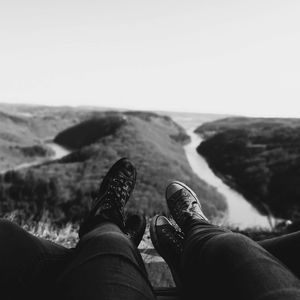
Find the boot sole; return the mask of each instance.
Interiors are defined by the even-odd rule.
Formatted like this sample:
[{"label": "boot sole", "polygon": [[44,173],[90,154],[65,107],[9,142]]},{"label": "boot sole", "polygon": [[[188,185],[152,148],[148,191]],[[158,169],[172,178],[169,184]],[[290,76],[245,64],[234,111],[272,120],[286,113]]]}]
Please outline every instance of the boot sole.
[{"label": "boot sole", "polygon": [[172,264],[168,259],[168,257],[167,253],[165,253],[163,249],[160,245],[158,237],[156,231],[156,225],[159,215],[157,215],[153,217],[150,223],[150,236],[154,247],[158,253],[165,261],[169,267],[170,270],[175,284],[179,291],[182,291],[182,284],[176,271]]}]

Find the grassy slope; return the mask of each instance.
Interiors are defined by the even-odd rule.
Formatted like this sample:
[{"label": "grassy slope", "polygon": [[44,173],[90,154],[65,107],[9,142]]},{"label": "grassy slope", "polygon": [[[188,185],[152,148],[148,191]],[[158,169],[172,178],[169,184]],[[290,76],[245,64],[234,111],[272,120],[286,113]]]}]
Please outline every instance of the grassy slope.
[{"label": "grassy slope", "polygon": [[[45,140],[53,138],[57,133],[65,128],[77,123],[84,119],[88,112],[84,111],[79,111],[68,108],[53,108],[30,106],[13,106],[0,104],[0,170],[10,169],[22,163],[34,161],[38,158],[41,158],[37,150],[37,155],[27,155],[26,147],[41,146]],[[46,157],[52,153],[50,152],[45,154]],[[25,147],[25,151],[21,150]]]},{"label": "grassy slope", "polygon": [[261,210],[271,210],[273,214],[281,217],[290,218],[297,218],[300,211],[300,119],[271,119],[249,118],[228,118],[214,122],[205,124],[197,129],[197,132],[203,134],[207,139],[197,150],[207,158],[212,168],[230,184],[239,190]]},{"label": "grassy slope", "polygon": [[[109,168],[119,157],[126,156],[131,158],[138,170],[137,184],[133,196],[128,205],[129,211],[140,211],[150,215],[159,212],[166,212],[166,207],[164,199],[164,193],[165,187],[170,180],[177,179],[185,182],[195,189],[203,201],[206,213],[211,216],[216,215],[218,210],[227,209],[223,199],[214,189],[198,179],[189,166],[181,142],[185,141],[184,131],[168,117],[159,117],[153,114],[137,113],[125,113],[126,123],[111,135],[104,136],[92,143],[75,150],[73,153],[61,160],[28,169],[6,174],[0,178],[1,185],[0,196],[3,211],[18,209],[23,209],[38,216],[41,210],[45,208],[50,211],[52,216],[57,219],[67,221],[72,219],[77,220],[86,210],[92,194],[96,191],[99,182]],[[82,121],[95,116],[99,117],[106,114],[100,112],[76,115],[76,113],[65,111],[63,124],[58,124],[61,112],[57,112],[56,123],[60,130],[66,123],[75,125],[77,121]],[[53,114],[50,109],[48,113],[44,112],[43,120],[54,123]],[[89,134],[89,130],[80,134]],[[41,123],[41,127],[45,126]]]}]

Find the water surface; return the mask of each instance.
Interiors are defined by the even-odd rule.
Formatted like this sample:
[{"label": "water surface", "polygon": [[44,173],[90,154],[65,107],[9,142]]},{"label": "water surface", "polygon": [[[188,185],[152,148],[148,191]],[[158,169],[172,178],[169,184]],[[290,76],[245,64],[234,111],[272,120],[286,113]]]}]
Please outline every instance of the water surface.
[{"label": "water surface", "polygon": [[190,143],[184,147],[188,161],[193,170],[198,176],[209,184],[217,189],[217,191],[225,197],[228,207],[228,214],[224,220],[224,225],[229,225],[236,226],[242,229],[249,227],[255,227],[270,228],[270,223],[267,217],[260,214],[242,195],[231,188],[227,185],[218,177],[213,172],[206,161],[196,150],[197,146],[203,141],[199,135],[193,132],[193,128],[187,131],[191,138],[191,143]]}]

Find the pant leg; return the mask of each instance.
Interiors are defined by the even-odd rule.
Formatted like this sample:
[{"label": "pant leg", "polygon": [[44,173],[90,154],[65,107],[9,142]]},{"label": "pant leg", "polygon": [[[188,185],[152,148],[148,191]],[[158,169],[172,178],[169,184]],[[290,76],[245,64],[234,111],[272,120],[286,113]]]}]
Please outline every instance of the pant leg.
[{"label": "pant leg", "polygon": [[73,260],[59,279],[57,283],[59,293],[62,299],[80,299],[84,300],[103,299],[107,300],[112,299],[128,299],[132,300],[155,299],[155,297],[144,266],[141,256],[137,249],[129,239],[121,231],[114,223],[103,223],[102,224],[82,237],[76,249],[76,253]]},{"label": "pant leg", "polygon": [[294,299],[300,299],[300,282],[283,264],[267,251],[255,242],[245,236],[218,227],[210,224],[204,221],[198,221],[190,220],[188,227],[182,263],[183,273],[185,280],[184,284],[186,291],[192,294],[188,296],[197,295],[192,299],[241,299],[245,300]]},{"label": "pant leg", "polygon": [[46,240],[35,237],[15,224],[6,220],[0,220],[0,297],[4,299],[32,299],[39,298],[42,294],[44,300],[53,290],[55,279],[65,266],[71,254],[71,250],[68,249]]},{"label": "pant leg", "polygon": [[261,241],[258,243],[283,263],[300,279],[300,231],[292,233],[281,236]]}]

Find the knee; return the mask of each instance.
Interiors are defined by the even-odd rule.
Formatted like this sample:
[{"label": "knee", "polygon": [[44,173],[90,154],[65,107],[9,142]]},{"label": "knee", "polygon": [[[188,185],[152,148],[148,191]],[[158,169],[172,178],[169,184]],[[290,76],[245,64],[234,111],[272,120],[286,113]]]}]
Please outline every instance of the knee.
[{"label": "knee", "polygon": [[133,245],[132,244],[129,239],[126,235],[120,232],[112,231],[100,231],[94,230],[84,235],[80,241],[80,247],[84,246],[85,247],[89,245],[89,246],[104,249],[109,248],[107,249],[118,248],[130,247]]},{"label": "knee", "polygon": [[16,224],[7,220],[0,219],[0,244],[6,247],[0,247],[0,256],[4,254],[10,256],[17,253],[18,257],[21,253],[24,257],[28,255],[30,256],[37,251],[38,246],[36,241],[37,238],[33,236],[25,230]]},{"label": "knee", "polygon": [[204,262],[213,262],[217,263],[240,254],[242,250],[245,251],[251,242],[255,243],[245,236],[237,233],[229,232],[223,233],[215,235],[211,237],[205,241],[195,239],[193,244],[188,245],[185,249],[182,261],[183,261],[183,265],[187,265],[191,266],[196,265],[203,265]]},{"label": "knee", "polygon": [[15,236],[20,232],[21,228],[17,225],[10,221],[4,219],[0,219],[0,240],[11,238]]},{"label": "knee", "polygon": [[218,258],[223,258],[229,256],[233,256],[237,255],[242,252],[245,252],[254,242],[247,237],[241,234],[237,233],[225,233],[216,236],[209,240],[206,245],[205,248],[212,255],[217,259]]},{"label": "knee", "polygon": [[28,237],[29,236],[24,229],[13,223],[7,220],[0,219],[0,254],[1,260],[0,265],[0,269],[15,269],[19,270],[19,268],[28,258],[32,256],[36,253],[34,245]]}]

